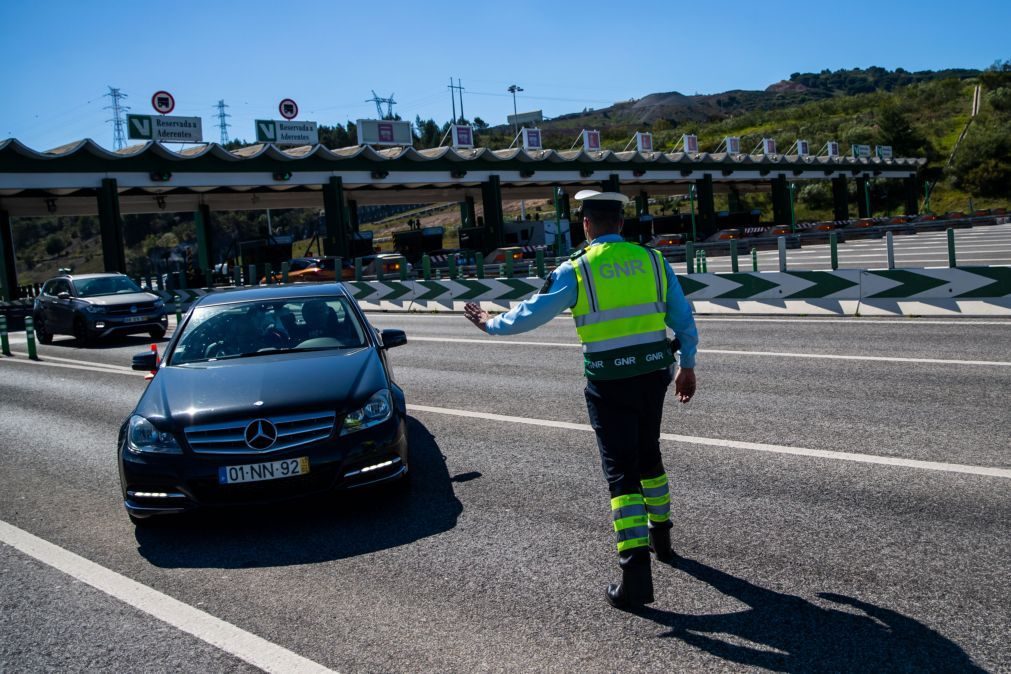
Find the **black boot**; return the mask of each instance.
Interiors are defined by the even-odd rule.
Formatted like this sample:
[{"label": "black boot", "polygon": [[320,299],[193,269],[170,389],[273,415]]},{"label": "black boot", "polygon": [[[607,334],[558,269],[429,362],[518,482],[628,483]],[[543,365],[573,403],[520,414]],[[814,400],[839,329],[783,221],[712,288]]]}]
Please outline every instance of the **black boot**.
[{"label": "black boot", "polygon": [[650,550],[654,552],[658,561],[669,564],[674,563],[676,556],[672,549],[670,533],[671,527],[650,527],[649,532],[650,546]]},{"label": "black boot", "polygon": [[607,601],[614,607],[625,610],[631,610],[653,602],[654,598],[651,570],[648,556],[645,561],[629,564],[622,563],[622,583],[611,583],[606,590]]}]

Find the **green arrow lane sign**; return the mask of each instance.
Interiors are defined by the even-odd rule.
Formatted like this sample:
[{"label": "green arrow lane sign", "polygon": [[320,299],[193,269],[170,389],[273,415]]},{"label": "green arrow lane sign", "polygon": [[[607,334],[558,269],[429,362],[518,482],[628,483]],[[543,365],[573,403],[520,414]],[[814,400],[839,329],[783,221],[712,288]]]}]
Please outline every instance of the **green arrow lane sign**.
[{"label": "green arrow lane sign", "polygon": [[938,279],[931,276],[910,271],[898,270],[890,270],[886,271],[871,271],[865,272],[899,283],[899,285],[866,297],[865,299],[903,298],[909,298],[915,295],[948,284],[947,280]]},{"label": "green arrow lane sign", "polygon": [[198,117],[169,116],[165,115],[141,115],[127,114],[127,124],[128,138],[136,140],[151,140],[165,142],[202,142],[202,120]]},{"label": "green arrow lane sign", "polygon": [[147,115],[127,115],[128,135],[130,139],[149,140],[153,139],[153,133],[151,117]]},{"label": "green arrow lane sign", "polygon": [[708,287],[707,284],[697,281],[685,275],[678,275],[677,279],[681,287],[683,292],[686,297],[700,290]]},{"label": "green arrow lane sign", "polygon": [[277,133],[276,122],[269,120],[255,120],[256,141],[261,142],[276,142],[277,138]]},{"label": "green arrow lane sign", "polygon": [[768,290],[774,289],[779,287],[778,283],[764,279],[757,275],[746,273],[732,273],[728,274],[720,274],[720,278],[728,280],[739,284],[738,288],[719,295],[715,299],[747,299]]},{"label": "green arrow lane sign", "polygon": [[961,271],[991,279],[993,282],[977,289],[960,294],[955,298],[996,298],[1011,295],[1011,267],[980,267],[978,268],[960,268]]},{"label": "green arrow lane sign", "polygon": [[417,284],[429,290],[420,296],[415,297],[415,301],[422,301],[433,300],[441,296],[450,292],[450,288],[441,282],[435,281],[419,281]]},{"label": "green arrow lane sign", "polygon": [[373,284],[366,282],[348,282],[348,284],[356,289],[355,295],[354,296],[356,300],[360,300],[378,292],[377,288]]},{"label": "green arrow lane sign", "polygon": [[537,289],[537,287],[519,279],[500,279],[497,281],[514,289],[495,298],[497,300],[505,300],[522,299]]},{"label": "green arrow lane sign", "polygon": [[490,291],[490,286],[475,280],[470,280],[460,279],[455,282],[468,288],[468,290],[454,298],[456,300],[472,300]]},{"label": "green arrow lane sign", "polygon": [[858,283],[831,272],[803,271],[785,272],[793,276],[815,284],[806,288],[787,296],[786,299],[807,299],[824,298],[846,289],[860,285]]},{"label": "green arrow lane sign", "polygon": [[393,301],[413,291],[409,286],[402,283],[394,282],[383,282],[387,287],[393,291],[389,294],[385,295],[381,299],[385,301]]}]

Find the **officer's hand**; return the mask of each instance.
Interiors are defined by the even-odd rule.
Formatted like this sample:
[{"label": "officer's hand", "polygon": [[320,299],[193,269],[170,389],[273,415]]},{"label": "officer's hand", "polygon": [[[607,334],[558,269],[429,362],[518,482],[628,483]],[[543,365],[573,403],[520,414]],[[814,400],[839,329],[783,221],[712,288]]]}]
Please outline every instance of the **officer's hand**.
[{"label": "officer's hand", "polygon": [[680,368],[675,379],[676,394],[681,403],[688,403],[694,395],[696,388],[696,379],[693,368]]},{"label": "officer's hand", "polygon": [[487,322],[491,318],[490,314],[482,309],[478,303],[470,302],[465,305],[465,317],[469,320],[477,327],[487,333]]}]

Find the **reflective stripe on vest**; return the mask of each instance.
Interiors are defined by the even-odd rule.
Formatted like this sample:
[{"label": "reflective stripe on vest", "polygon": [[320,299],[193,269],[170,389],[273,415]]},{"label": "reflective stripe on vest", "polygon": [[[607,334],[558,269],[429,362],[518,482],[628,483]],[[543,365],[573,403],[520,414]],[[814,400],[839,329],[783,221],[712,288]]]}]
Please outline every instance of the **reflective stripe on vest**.
[{"label": "reflective stripe on vest", "polygon": [[573,262],[578,288],[578,297],[572,313],[584,353],[584,372],[589,379],[612,379],[630,377],[665,368],[674,362],[669,348],[665,324],[667,281],[663,259],[657,251],[626,242],[611,242],[591,246]]}]

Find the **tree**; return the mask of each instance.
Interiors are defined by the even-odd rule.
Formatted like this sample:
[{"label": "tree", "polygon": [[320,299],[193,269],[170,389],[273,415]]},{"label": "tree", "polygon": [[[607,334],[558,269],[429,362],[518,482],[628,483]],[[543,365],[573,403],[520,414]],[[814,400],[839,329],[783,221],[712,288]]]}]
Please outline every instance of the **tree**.
[{"label": "tree", "polygon": [[1001,118],[989,118],[974,124],[959,147],[952,164],[948,169],[956,187],[967,191],[973,195],[991,197],[1008,197],[1008,187],[1011,183],[1011,131]]},{"label": "tree", "polygon": [[488,123],[483,120],[483,119],[479,117],[474,117],[474,127],[478,130],[483,130],[489,128]]},{"label": "tree", "polygon": [[878,124],[877,139],[880,145],[891,146],[895,157],[911,157],[926,156],[928,152],[928,141],[924,136],[912,127],[910,123],[896,105],[887,105],[880,109],[877,120]]},{"label": "tree", "polygon": [[46,253],[52,256],[56,255],[63,251],[66,247],[65,241],[59,235],[52,235],[46,240],[45,247]]}]

